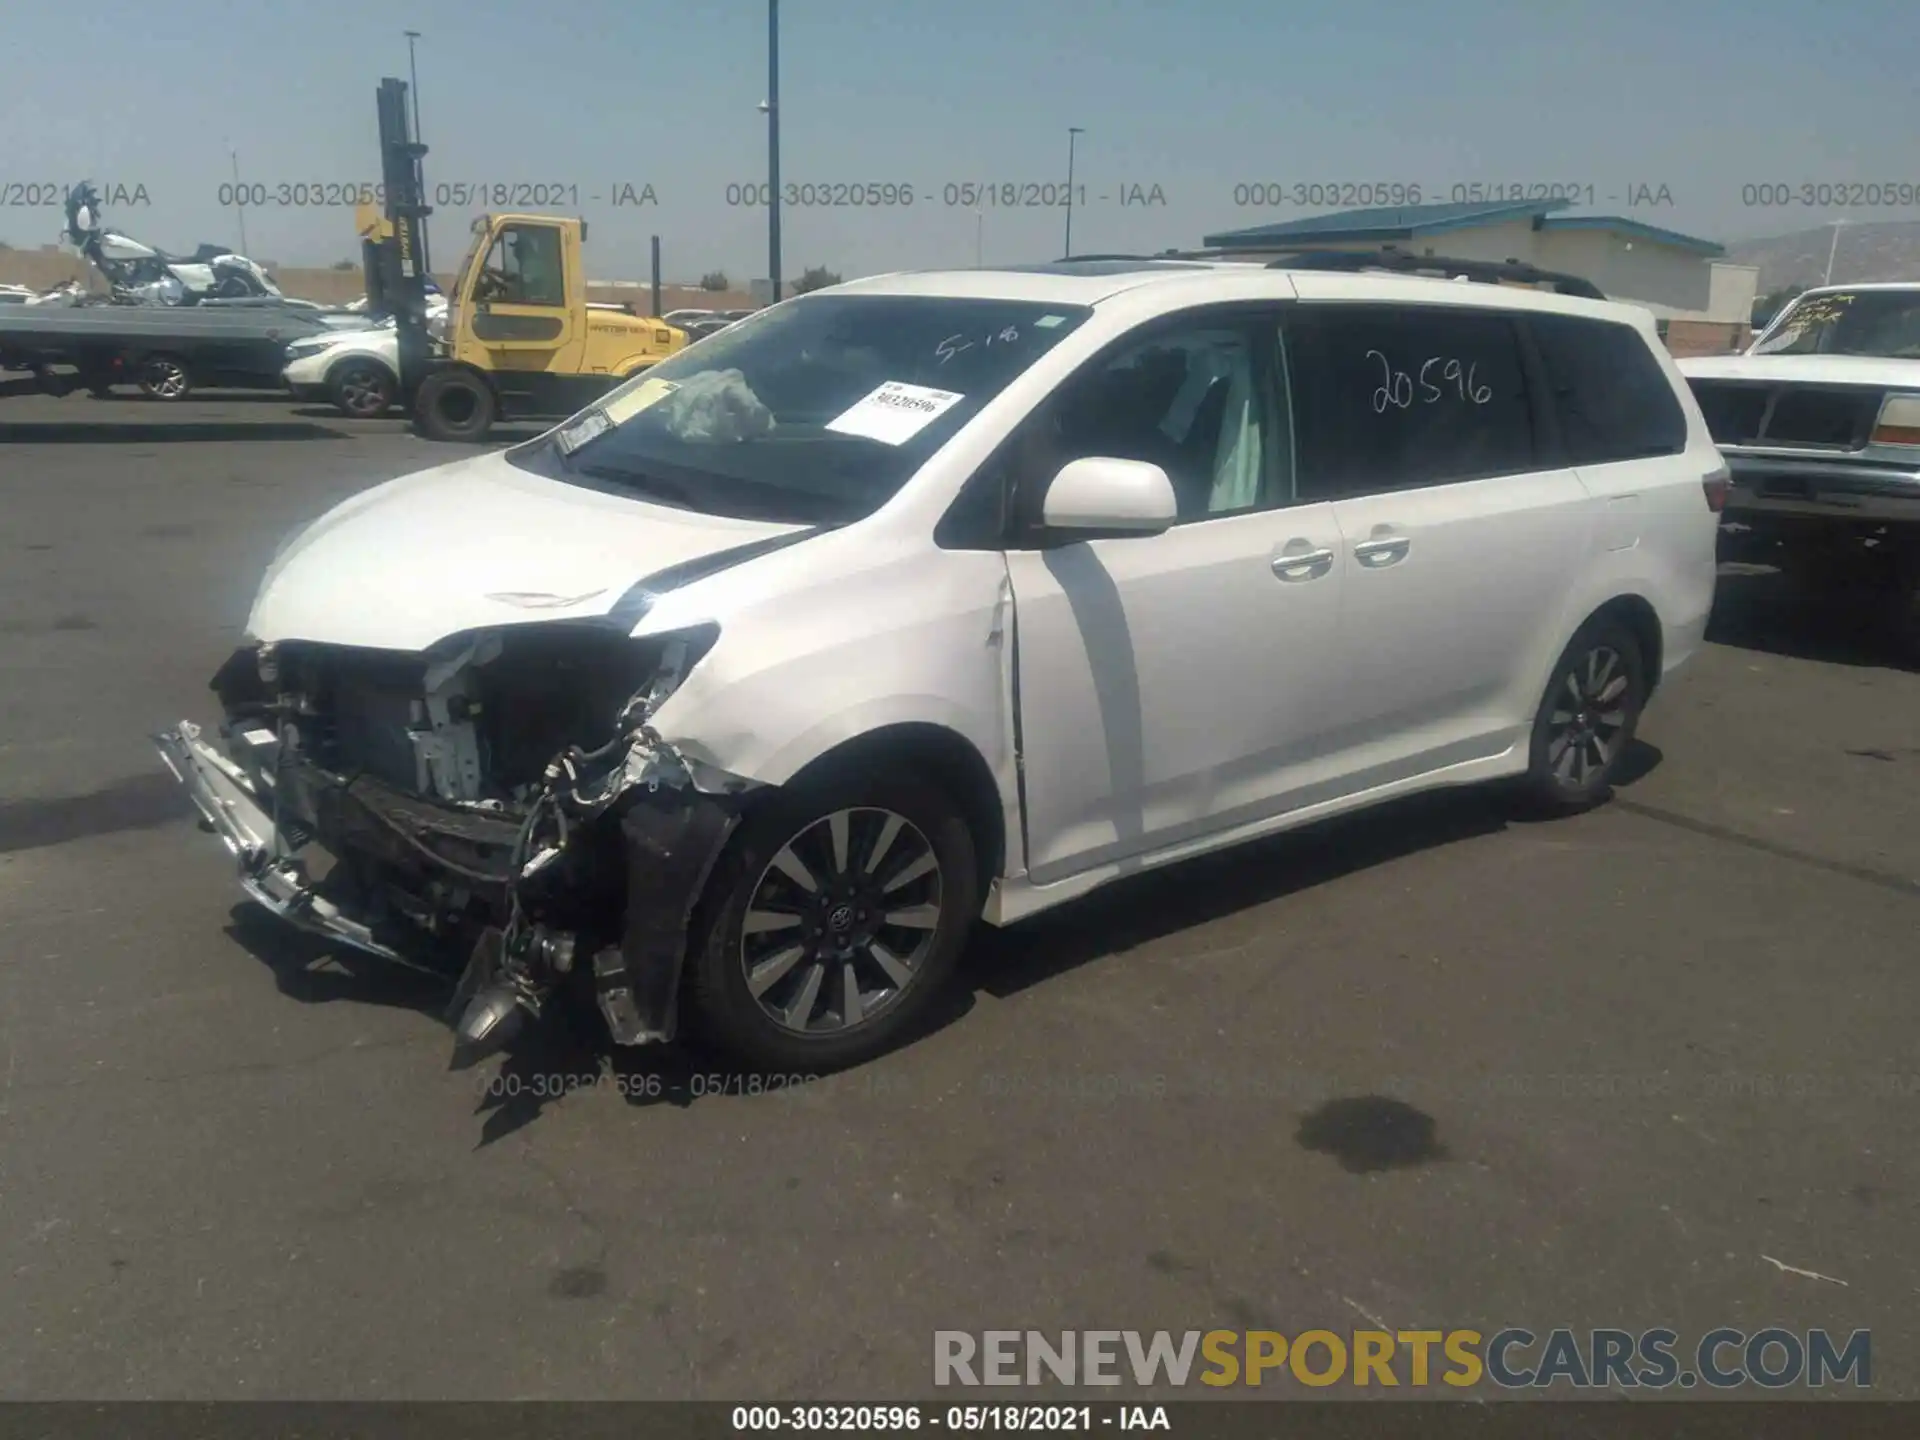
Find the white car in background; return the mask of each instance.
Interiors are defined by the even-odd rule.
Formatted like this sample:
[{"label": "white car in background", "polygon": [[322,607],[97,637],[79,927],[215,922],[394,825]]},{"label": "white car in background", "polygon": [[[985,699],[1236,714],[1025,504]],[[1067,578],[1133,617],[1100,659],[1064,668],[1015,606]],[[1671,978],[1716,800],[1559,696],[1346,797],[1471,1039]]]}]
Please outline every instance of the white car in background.
[{"label": "white car in background", "polygon": [[[1007,925],[1148,869],[1434,787],[1510,780],[1548,812],[1575,812],[1607,799],[1649,697],[1701,647],[1715,588],[1715,536],[1727,471],[1646,310],[1494,284],[1232,264],[1118,260],[868,278],[782,302],[660,363],[534,440],[365,489],[281,545],[215,688],[225,712],[218,738],[185,721],[155,739],[257,902],[294,923],[390,959],[448,950],[463,960],[456,1058],[488,1054],[579,985],[621,1045],[672,1039],[679,1014],[747,1063],[787,1074],[854,1064],[898,1044],[931,1018],[977,923]],[[342,861],[316,879],[299,853],[310,845]]]},{"label": "white car in background", "polygon": [[294,341],[288,345],[282,378],[294,400],[309,403],[330,403],[352,418],[377,418],[390,410],[399,392],[398,336],[392,320],[388,319],[366,329],[340,331]]}]

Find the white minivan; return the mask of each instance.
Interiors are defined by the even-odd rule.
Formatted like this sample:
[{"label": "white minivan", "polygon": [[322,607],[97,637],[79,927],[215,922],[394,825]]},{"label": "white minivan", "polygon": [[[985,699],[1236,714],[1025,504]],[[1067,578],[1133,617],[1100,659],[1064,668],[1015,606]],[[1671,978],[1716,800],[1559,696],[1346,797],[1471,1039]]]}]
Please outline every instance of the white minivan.
[{"label": "white minivan", "polygon": [[1005,925],[1143,870],[1428,788],[1512,779],[1540,805],[1569,812],[1604,800],[1648,697],[1703,643],[1727,471],[1647,312],[1507,285],[1258,265],[1123,259],[865,279],[783,302],[664,362],[536,440],[369,488],[288,539],[264,576],[240,648],[213,680],[225,713],[217,737],[186,721],[156,738],[165,758],[235,856],[246,892],[290,921],[392,959],[460,966],[456,1057],[489,1053],[574,986],[591,991],[615,1042],[668,1040],[684,1018],[745,1063],[787,1071],[842,1067],[901,1042],[954,975],[975,922]]}]

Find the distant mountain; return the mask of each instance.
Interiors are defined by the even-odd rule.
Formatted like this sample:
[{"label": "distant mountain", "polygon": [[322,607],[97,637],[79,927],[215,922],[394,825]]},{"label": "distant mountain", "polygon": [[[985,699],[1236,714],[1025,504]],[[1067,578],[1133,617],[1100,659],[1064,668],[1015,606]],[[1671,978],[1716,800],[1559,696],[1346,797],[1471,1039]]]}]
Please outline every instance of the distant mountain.
[{"label": "distant mountain", "polygon": [[[1920,279],[1920,221],[1850,222],[1841,226],[1832,272],[1833,283]],[[1825,226],[1774,237],[1726,242],[1727,260],[1760,266],[1758,292],[1764,295],[1781,288],[1800,289],[1823,283],[1834,238],[1833,226]]]}]

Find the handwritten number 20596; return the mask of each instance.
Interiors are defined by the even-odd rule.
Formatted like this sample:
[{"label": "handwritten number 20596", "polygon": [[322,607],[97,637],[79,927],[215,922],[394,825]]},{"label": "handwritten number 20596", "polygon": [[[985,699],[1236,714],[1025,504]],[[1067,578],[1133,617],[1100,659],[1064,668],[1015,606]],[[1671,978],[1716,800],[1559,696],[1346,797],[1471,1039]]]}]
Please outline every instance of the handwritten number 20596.
[{"label": "handwritten number 20596", "polygon": [[[1494,395],[1491,386],[1475,383],[1476,362],[1463,366],[1459,359],[1437,356],[1424,360],[1417,373],[1421,400],[1427,404],[1439,403],[1451,389],[1458,399],[1479,406],[1490,403]],[[1368,350],[1368,358],[1378,358],[1383,370],[1383,384],[1373,392],[1372,403],[1375,412],[1383,414],[1390,405],[1401,410],[1410,409],[1415,401],[1415,377],[1405,371],[1395,371],[1382,351]],[[1441,383],[1434,383],[1435,366]]]}]

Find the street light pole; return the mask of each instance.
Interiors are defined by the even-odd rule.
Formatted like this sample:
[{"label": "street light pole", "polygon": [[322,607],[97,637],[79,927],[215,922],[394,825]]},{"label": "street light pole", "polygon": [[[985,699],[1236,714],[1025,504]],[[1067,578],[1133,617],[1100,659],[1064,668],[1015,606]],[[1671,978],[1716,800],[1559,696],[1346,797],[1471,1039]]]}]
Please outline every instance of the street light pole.
[{"label": "street light pole", "polygon": [[244,194],[242,190],[236,149],[230,146],[230,155],[234,184],[236,210],[240,241],[240,248],[242,255],[246,255],[248,248],[244,217]]},{"label": "street light pole", "polygon": [[420,121],[420,115],[415,44],[422,36],[421,32],[409,30],[403,32],[408,41],[409,55],[410,82],[412,95],[414,128],[414,142],[419,143],[422,139]]},{"label": "street light pole", "polygon": [[1835,259],[1841,228],[1845,221],[1844,217],[1833,221],[1833,232],[1829,255],[1823,280],[1823,285],[1831,284]]},{"label": "street light pole", "polygon": [[765,105],[769,126],[769,277],[772,303],[780,303],[782,279],[780,196],[781,191],[779,127],[778,0],[768,0],[768,98]]},{"label": "street light pole", "polygon": [[1069,127],[1069,160],[1067,176],[1067,184],[1064,258],[1071,258],[1072,249],[1071,242],[1074,182],[1075,143],[1078,136],[1084,132],[1083,127]]}]

